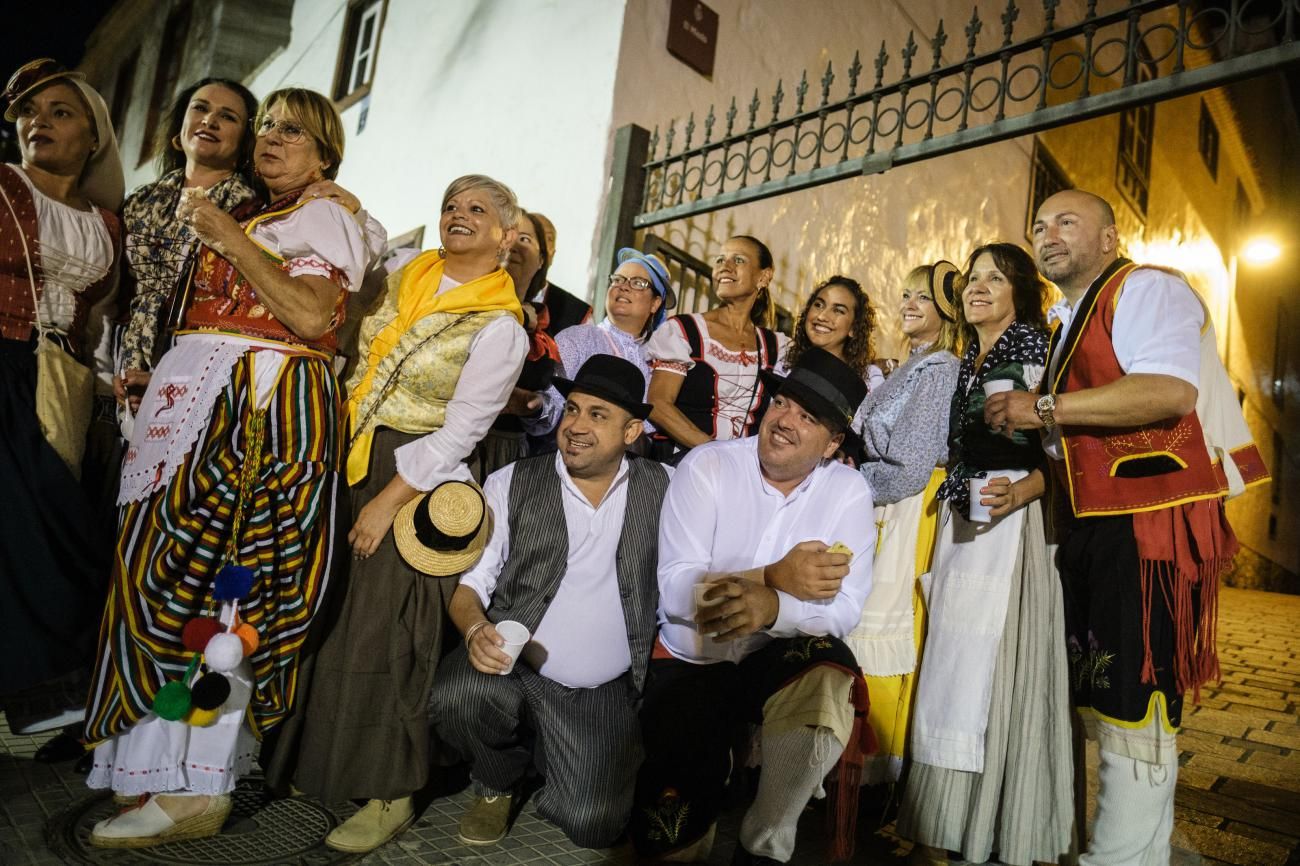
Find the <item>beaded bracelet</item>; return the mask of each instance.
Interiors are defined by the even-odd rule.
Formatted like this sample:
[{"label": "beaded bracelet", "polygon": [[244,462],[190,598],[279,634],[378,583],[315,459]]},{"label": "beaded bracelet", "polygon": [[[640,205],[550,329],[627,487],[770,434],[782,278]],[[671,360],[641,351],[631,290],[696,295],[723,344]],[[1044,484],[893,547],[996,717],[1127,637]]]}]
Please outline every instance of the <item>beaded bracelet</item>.
[{"label": "beaded bracelet", "polygon": [[486,626],[491,624],[490,620],[484,619],[470,626],[465,635],[465,644],[468,649],[473,636],[481,629]]}]

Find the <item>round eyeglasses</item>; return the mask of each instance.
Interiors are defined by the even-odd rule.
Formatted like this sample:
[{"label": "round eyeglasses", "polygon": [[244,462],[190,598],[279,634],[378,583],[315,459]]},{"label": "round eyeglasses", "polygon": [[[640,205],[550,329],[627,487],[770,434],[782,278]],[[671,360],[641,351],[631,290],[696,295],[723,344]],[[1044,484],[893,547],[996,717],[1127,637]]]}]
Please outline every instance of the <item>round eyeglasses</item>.
[{"label": "round eyeglasses", "polygon": [[261,138],[268,135],[274,130],[278,130],[283,141],[288,144],[296,144],[303,140],[306,132],[303,127],[290,121],[278,120],[268,117],[263,117],[256,127],[256,135]]},{"label": "round eyeglasses", "polygon": [[647,279],[640,277],[627,277],[621,274],[614,273],[609,276],[609,285],[610,289],[616,289],[632,293],[640,293],[648,291],[652,288],[652,283]]}]

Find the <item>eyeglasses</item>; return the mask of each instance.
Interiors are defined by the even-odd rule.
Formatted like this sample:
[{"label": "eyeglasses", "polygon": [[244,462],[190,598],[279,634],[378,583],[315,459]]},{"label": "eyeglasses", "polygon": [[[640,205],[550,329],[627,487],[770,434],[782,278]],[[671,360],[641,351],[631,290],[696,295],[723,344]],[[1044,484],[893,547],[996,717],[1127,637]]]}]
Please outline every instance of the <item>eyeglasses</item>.
[{"label": "eyeglasses", "polygon": [[302,141],[306,133],[303,127],[290,121],[278,120],[265,116],[256,127],[256,135],[261,138],[268,135],[274,130],[278,130],[283,141],[288,144],[295,144]]},{"label": "eyeglasses", "polygon": [[639,277],[627,277],[621,274],[614,273],[609,276],[609,285],[610,289],[616,289],[631,293],[640,293],[648,291],[652,288],[652,284],[649,280]]}]

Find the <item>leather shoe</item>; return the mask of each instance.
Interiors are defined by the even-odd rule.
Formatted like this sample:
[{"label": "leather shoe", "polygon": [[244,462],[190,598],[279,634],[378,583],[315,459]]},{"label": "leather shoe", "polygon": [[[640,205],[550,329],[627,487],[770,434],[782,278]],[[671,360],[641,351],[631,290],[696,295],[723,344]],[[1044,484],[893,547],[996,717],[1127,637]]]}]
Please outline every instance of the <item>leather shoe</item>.
[{"label": "leather shoe", "polygon": [[382,800],[372,799],[356,813],[328,834],[325,840],[326,846],[334,850],[349,853],[367,853],[383,845],[409,827],[414,820],[411,796],[392,800]]},{"label": "leather shoe", "polygon": [[79,738],[65,731],[53,737],[38,748],[33,757],[35,761],[45,763],[59,763],[75,759],[86,753],[85,746]]},{"label": "leather shoe", "polygon": [[513,796],[508,794],[489,797],[478,796],[474,803],[461,819],[458,830],[458,840],[467,845],[482,846],[498,843],[507,833]]}]

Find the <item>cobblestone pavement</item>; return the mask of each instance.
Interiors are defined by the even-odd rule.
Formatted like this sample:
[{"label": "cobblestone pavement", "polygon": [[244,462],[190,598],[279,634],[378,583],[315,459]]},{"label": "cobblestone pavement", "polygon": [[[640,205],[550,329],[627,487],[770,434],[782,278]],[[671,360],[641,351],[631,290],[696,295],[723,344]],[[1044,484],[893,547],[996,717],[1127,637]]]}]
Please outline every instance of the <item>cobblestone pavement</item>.
[{"label": "cobblestone pavement", "polygon": [[[1185,714],[1174,839],[1177,865],[1300,866],[1300,597],[1226,588],[1221,596],[1220,648],[1224,681],[1203,691],[1201,704]],[[354,806],[326,806],[304,798],[274,801],[265,800],[255,778],[237,792],[235,813],[218,840],[166,846],[143,852],[99,851],[85,845],[90,825],[114,809],[106,795],[90,793],[68,763],[45,766],[30,759],[43,738],[14,736],[0,720],[0,865],[93,863],[318,864],[359,862],[326,849],[319,843],[325,832],[352,812]],[[538,864],[630,864],[628,850],[590,851],[575,848],[527,804],[502,845],[472,850],[455,842],[455,827],[470,795],[463,791],[433,801],[408,833],[360,861],[366,864]],[[891,824],[882,825],[880,804],[867,804],[860,817],[856,864],[903,864],[910,846],[893,836]],[[822,811],[814,807],[802,821],[797,865],[823,864]],[[738,804],[725,814],[710,864],[729,863],[742,806]],[[1095,770],[1095,748],[1089,762]]]}]

